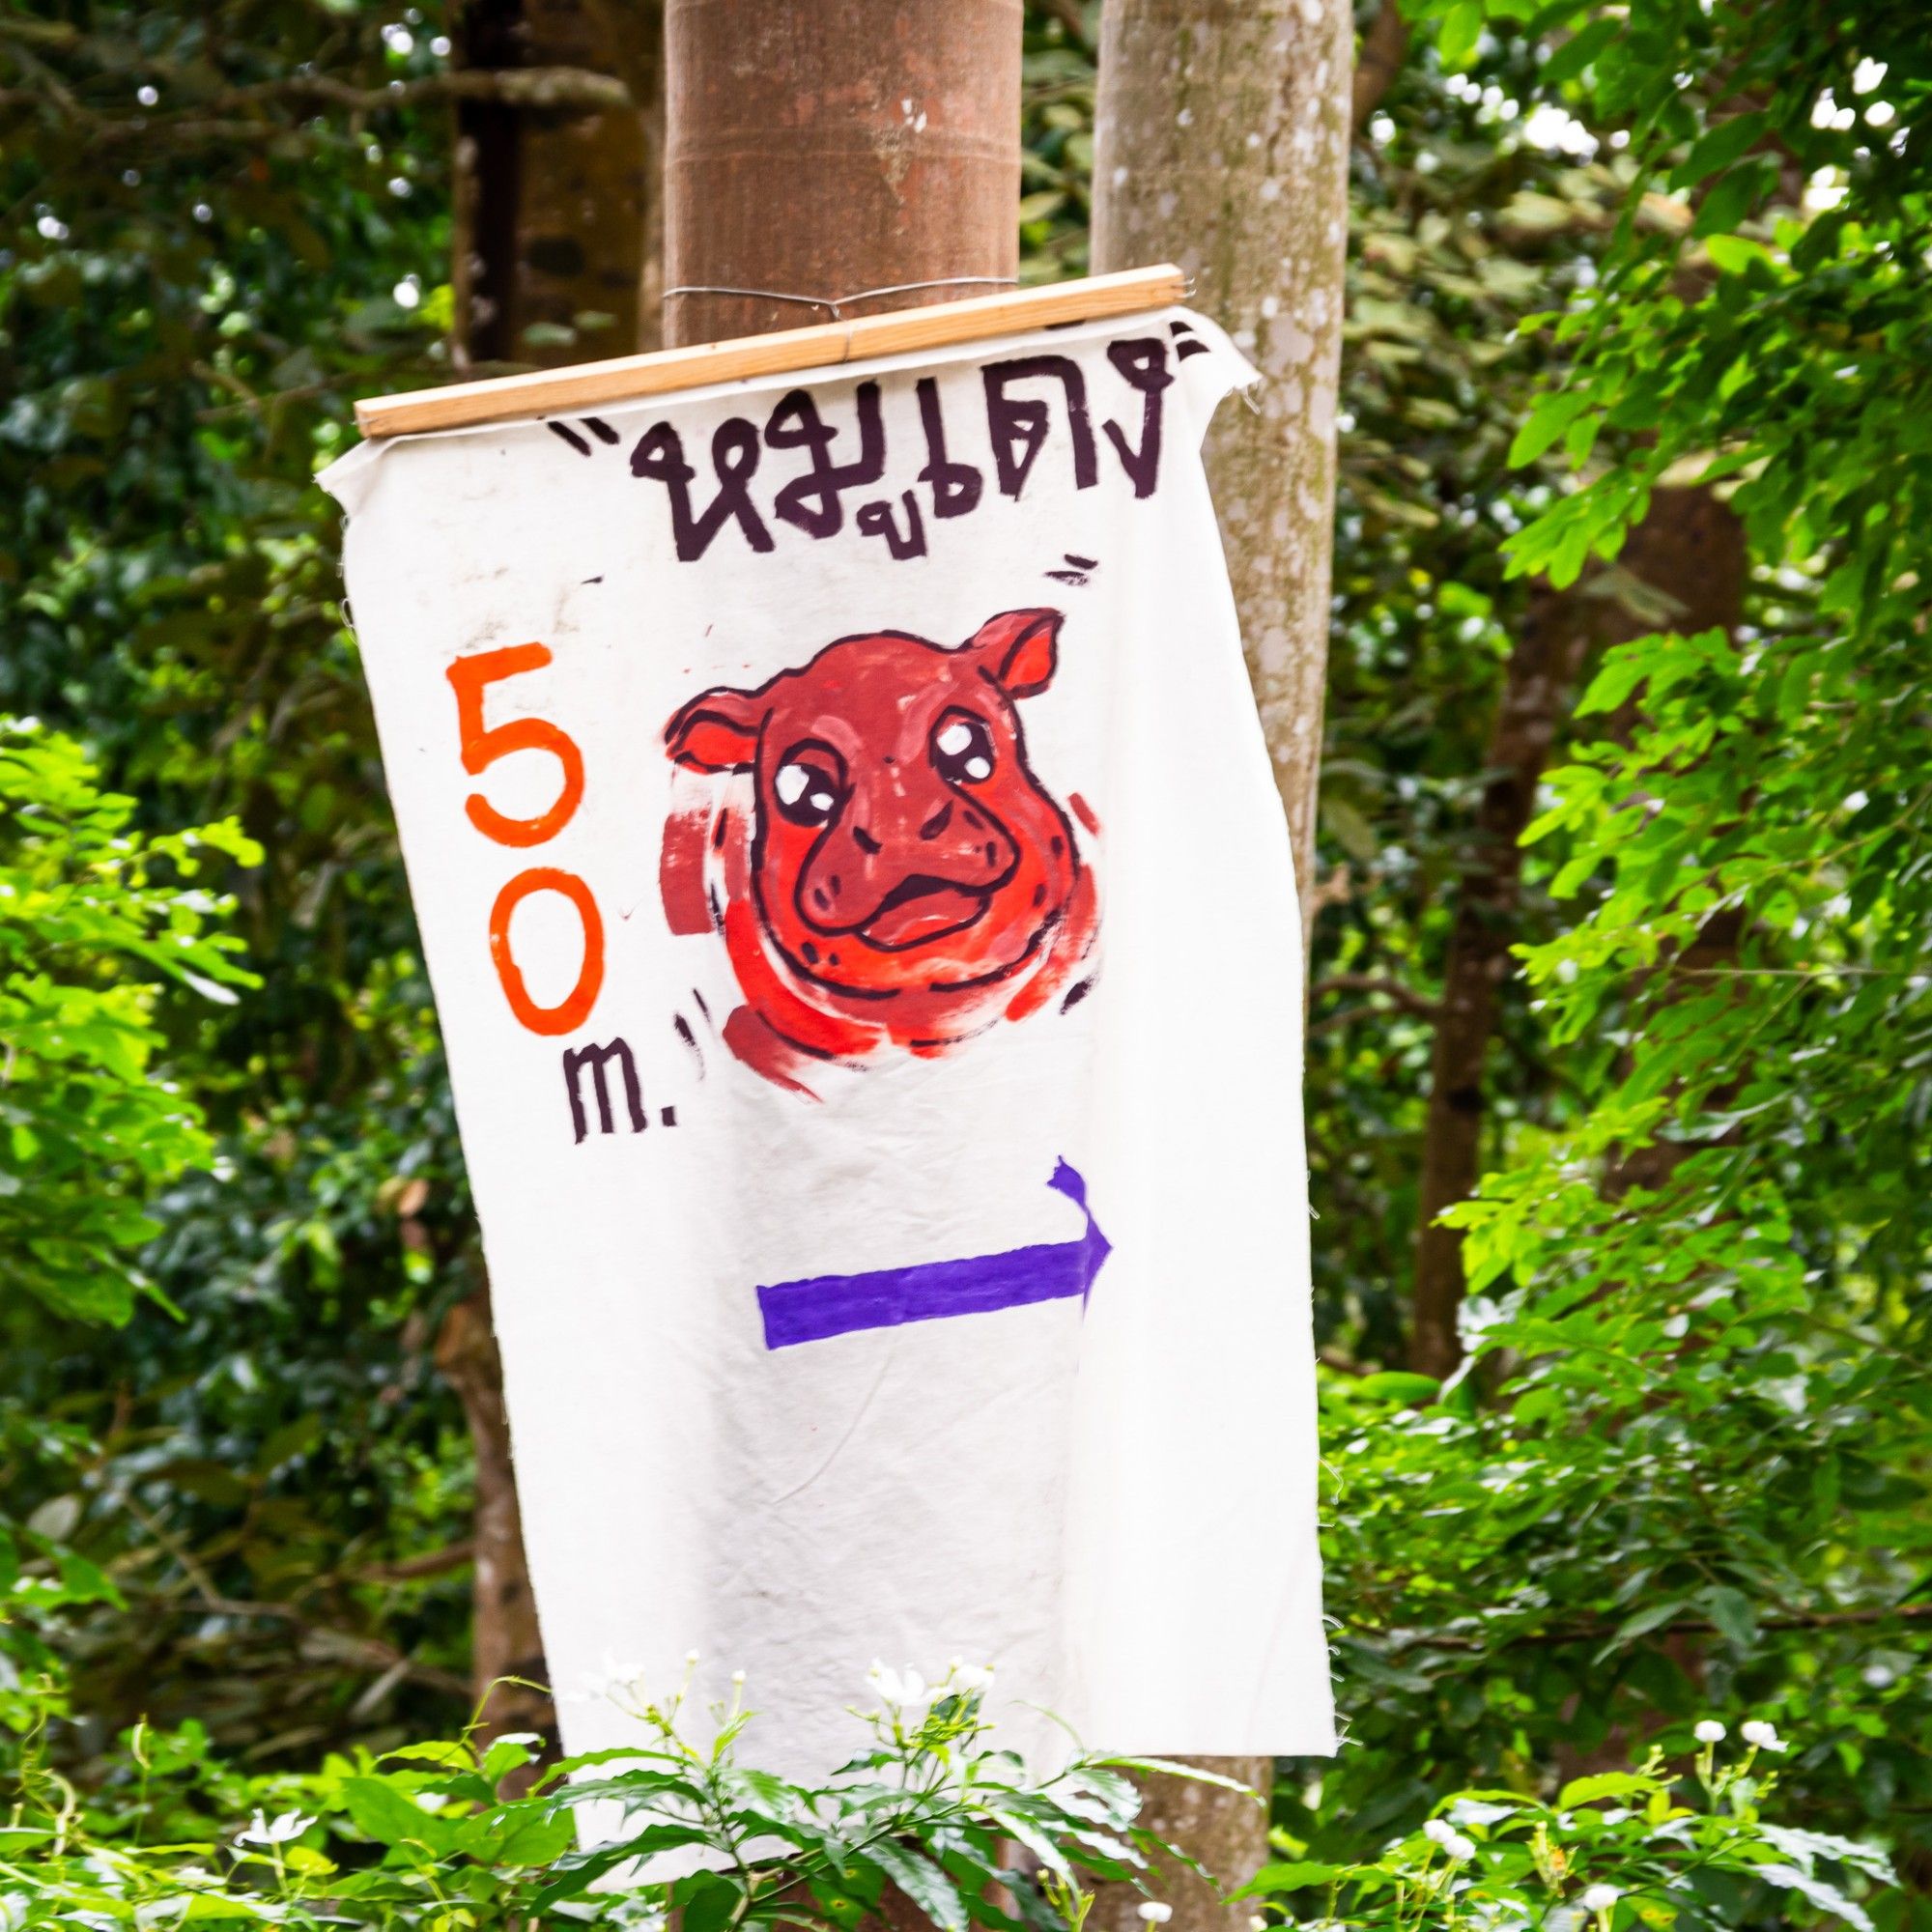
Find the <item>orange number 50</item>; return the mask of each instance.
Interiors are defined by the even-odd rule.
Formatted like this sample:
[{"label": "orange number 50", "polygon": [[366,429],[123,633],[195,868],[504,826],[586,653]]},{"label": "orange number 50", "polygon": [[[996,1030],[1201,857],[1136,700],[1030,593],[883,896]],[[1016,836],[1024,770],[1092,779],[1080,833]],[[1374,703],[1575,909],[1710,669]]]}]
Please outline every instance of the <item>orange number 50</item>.
[{"label": "orange number 50", "polygon": [[[587,1020],[601,990],[605,968],[605,932],[595,898],[582,878],[555,867],[537,867],[519,873],[504,886],[493,905],[489,922],[490,952],[512,1013],[528,1031],[551,1036],[570,1033]],[[562,785],[555,803],[536,817],[522,820],[500,813],[476,792],[466,800],[468,815],[479,831],[499,843],[524,848],[547,842],[570,821],[582,798],[585,773],[581,750],[570,736],[549,721],[526,718],[489,728],[483,723],[484,696],[490,684],[551,664],[552,652],[542,643],[532,642],[470,655],[453,662],[446,672],[456,697],[463,766],[473,778],[500,757],[525,749],[549,752],[561,766]],[[541,892],[558,893],[576,908],[582,927],[582,959],[575,985],[555,1007],[541,1007],[531,998],[510,944],[511,916],[526,897]]]},{"label": "orange number 50", "polygon": [[530,642],[459,658],[446,671],[456,696],[463,766],[472,777],[480,774],[493,762],[517,751],[546,751],[557,759],[562,770],[562,786],[556,801],[536,818],[519,819],[499,813],[479,792],[469,795],[466,809],[472,823],[490,838],[509,846],[527,847],[546,842],[568,823],[581,802],[584,786],[583,760],[578,746],[562,729],[548,721],[526,718],[489,728],[483,723],[484,694],[490,684],[551,664],[552,652],[542,643]]},{"label": "orange number 50", "polygon": [[[500,891],[492,909],[489,925],[490,951],[513,1014],[526,1029],[541,1035],[565,1035],[582,1024],[593,1009],[601,989],[604,973],[605,937],[601,915],[588,886],[577,875],[553,867],[533,867],[517,874]],[[575,986],[560,1004],[546,1009],[532,1000],[510,948],[510,918],[525,897],[545,891],[559,893],[576,906],[582,925],[583,945],[582,961]]]}]

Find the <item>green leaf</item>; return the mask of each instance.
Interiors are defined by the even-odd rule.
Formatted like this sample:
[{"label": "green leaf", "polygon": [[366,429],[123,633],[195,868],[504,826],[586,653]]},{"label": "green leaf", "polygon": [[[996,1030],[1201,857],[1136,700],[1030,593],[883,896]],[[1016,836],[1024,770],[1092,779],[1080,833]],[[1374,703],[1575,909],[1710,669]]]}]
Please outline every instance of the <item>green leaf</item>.
[{"label": "green leaf", "polygon": [[[1706,253],[1722,273],[1743,274],[1756,265],[1776,266],[1774,255],[1762,242],[1729,234],[1717,234],[1709,237],[1705,243]],[[1720,400],[1735,392],[1748,371],[1748,364],[1744,364],[1737,378],[1726,372],[1727,390],[1720,390]]]},{"label": "green leaf", "polygon": [[1472,60],[1484,26],[1484,11],[1482,0],[1456,0],[1442,19],[1438,34],[1438,55],[1444,70],[1454,71],[1465,68]]},{"label": "green leaf", "polygon": [[1683,1599],[1671,1599],[1645,1605],[1625,1618],[1617,1627],[1610,1639],[1598,1653],[1599,1658],[1606,1656],[1623,1643],[1660,1628],[1684,1614],[1689,1606]]},{"label": "green leaf", "polygon": [[1541,70],[1540,82],[1546,89],[1553,89],[1581,75],[1602,51],[1612,43],[1623,29],[1623,21],[1613,16],[1605,16],[1592,21],[1571,37],[1551,54]]},{"label": "green leaf", "polygon": [[744,1895],[739,1886],[718,1872],[704,1871],[681,1880],[672,1888],[671,1899],[681,1913],[684,1932],[720,1932],[730,1921]]},{"label": "green leaf", "polygon": [[1717,183],[1700,204],[1689,234],[1692,241],[1729,232],[1745,219],[1765,189],[1768,181],[1763,164],[1747,163],[1736,166]]},{"label": "green leaf", "polygon": [[1382,1371],[1359,1378],[1354,1385],[1354,1393],[1369,1399],[1396,1401],[1410,1406],[1422,1406],[1435,1402],[1442,1385],[1437,1378],[1403,1371]]},{"label": "green leaf", "polygon": [[1302,1861],[1264,1864],[1252,1879],[1230,1895],[1234,1899],[1293,1890],[1330,1883],[1339,1875],[1341,1868],[1330,1864]]},{"label": "green leaf", "polygon": [[943,1871],[923,1855],[905,1849],[889,1839],[878,1839],[867,1845],[867,1855],[942,1932],[964,1932],[969,1918],[958,1891]]},{"label": "green leaf", "polygon": [[1669,186],[1674,190],[1692,186],[1709,175],[1730,166],[1765,135],[1768,124],[1765,113],[1758,111],[1741,114],[1708,128],[1693,144],[1684,159],[1669,177]]},{"label": "green leaf", "polygon": [[1567,1810],[1605,1799],[1623,1800],[1646,1796],[1664,1786],[1656,1778],[1630,1773],[1608,1772],[1582,1776],[1564,1785],[1557,1795],[1556,1809]]},{"label": "green leaf", "polygon": [[345,1780],[342,1789],[345,1806],[356,1827],[380,1843],[393,1847],[409,1845],[439,1855],[452,1848],[457,1829],[449,1822],[426,1812],[406,1792],[393,1783],[380,1778],[356,1776]]},{"label": "green leaf", "polygon": [[1535,461],[1554,445],[1591,402],[1588,392],[1580,390],[1560,390],[1541,397],[1516,434],[1506,458],[1511,467],[1521,467]]},{"label": "green leaf", "polygon": [[1164,1776],[1219,1787],[1254,1800],[1258,1804],[1262,1803],[1261,1795],[1251,1786],[1238,1779],[1186,1762],[1141,1756],[1110,1756],[1100,1761],[1107,1765],[1148,1775]]},{"label": "green leaf", "polygon": [[1747,1648],[1756,1642],[1758,1628],[1755,1606],[1744,1592],[1732,1586],[1717,1585],[1704,1592],[1702,1600],[1719,1631],[1732,1643],[1740,1648]]}]

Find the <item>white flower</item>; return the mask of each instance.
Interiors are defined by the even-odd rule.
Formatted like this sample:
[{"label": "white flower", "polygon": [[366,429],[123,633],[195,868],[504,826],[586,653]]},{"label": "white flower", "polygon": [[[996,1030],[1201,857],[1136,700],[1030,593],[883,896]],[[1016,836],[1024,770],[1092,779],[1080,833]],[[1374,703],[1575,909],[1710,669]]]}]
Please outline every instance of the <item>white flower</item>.
[{"label": "white flower", "polygon": [[909,1664],[901,1673],[876,1660],[867,1673],[867,1679],[885,1705],[907,1710],[917,1710],[929,1706],[943,1692],[942,1685],[927,1685],[921,1672]]},{"label": "white flower", "polygon": [[272,1846],[290,1842],[299,1837],[316,1820],[292,1810],[279,1815],[271,1822],[267,1819],[264,1811],[258,1808],[254,1813],[251,1825],[238,1835],[242,1842]]},{"label": "white flower", "polygon": [[1458,1835],[1453,1826],[1445,1819],[1432,1816],[1422,1827],[1424,1835],[1436,1845],[1445,1847]]},{"label": "white flower", "polygon": [[1268,1921],[1262,1914],[1250,1915],[1248,1921],[1249,1932],[1267,1932]]},{"label": "white flower", "polygon": [[1173,1918],[1173,1909],[1171,1905],[1158,1901],[1149,1900],[1141,1903],[1137,1909],[1139,1918],[1151,1924],[1164,1924]]},{"label": "white flower", "polygon": [[696,1649],[692,1649],[685,1654],[684,1662],[687,1668],[696,1668],[700,1661],[700,1653]]},{"label": "white flower", "polygon": [[1443,1845],[1444,1853],[1452,1862],[1466,1862],[1475,1856],[1476,1848],[1474,1841],[1459,1833],[1451,1836]]},{"label": "white flower", "polygon": [[1752,1719],[1741,1724],[1740,1733],[1745,1742],[1757,1748],[1776,1752],[1784,1750],[1787,1747],[1778,1737],[1774,1724],[1766,1720]]},{"label": "white flower", "polygon": [[730,1680],[734,1686],[743,1686],[746,1681],[747,1674],[744,1668],[732,1671]]},{"label": "white flower", "polygon": [[1726,1726],[1720,1721],[1713,1719],[1703,1719],[1694,1726],[1694,1738],[1701,1744],[1715,1744],[1723,1740],[1726,1735]]},{"label": "white flower", "polygon": [[645,1675],[642,1663],[633,1660],[621,1658],[608,1648],[603,1652],[599,1668],[582,1673],[576,1690],[566,1693],[566,1701],[576,1704],[614,1701],[621,1693],[636,1693]]},{"label": "white flower", "polygon": [[967,1694],[984,1691],[990,1688],[994,1677],[993,1666],[955,1662],[951,1672],[952,1688]]},{"label": "white flower", "polygon": [[1607,1914],[1615,1907],[1621,1896],[1620,1890],[1613,1886],[1600,1883],[1591,1886],[1582,1892],[1580,1901],[1585,1910],[1598,1915]]}]

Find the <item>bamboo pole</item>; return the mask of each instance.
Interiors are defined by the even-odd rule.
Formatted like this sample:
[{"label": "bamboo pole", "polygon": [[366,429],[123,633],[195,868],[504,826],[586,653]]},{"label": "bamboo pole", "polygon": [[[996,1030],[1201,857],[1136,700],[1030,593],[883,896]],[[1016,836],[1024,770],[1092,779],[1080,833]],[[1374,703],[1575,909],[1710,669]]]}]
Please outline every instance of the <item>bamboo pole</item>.
[{"label": "bamboo pole", "polygon": [[798,328],[367,400],[356,404],[357,427],[370,440],[587,410],[616,402],[763,375],[832,366],[866,358],[1005,335],[1033,328],[1146,311],[1182,300],[1186,280],[1179,269],[1164,265],[1028,290],[1016,290]]}]

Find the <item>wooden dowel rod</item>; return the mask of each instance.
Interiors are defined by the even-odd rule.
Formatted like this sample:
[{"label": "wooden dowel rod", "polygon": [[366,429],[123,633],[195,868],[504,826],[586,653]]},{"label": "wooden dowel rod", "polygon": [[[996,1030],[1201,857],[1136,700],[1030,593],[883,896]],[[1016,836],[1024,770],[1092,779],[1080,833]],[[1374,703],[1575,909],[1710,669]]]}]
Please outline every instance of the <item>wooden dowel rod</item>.
[{"label": "wooden dowel rod", "polygon": [[1160,266],[730,340],[360,401],[355,411],[359,431],[370,440],[567,412],[745,378],[801,370],[1168,306],[1185,298],[1185,276],[1177,267]]}]

